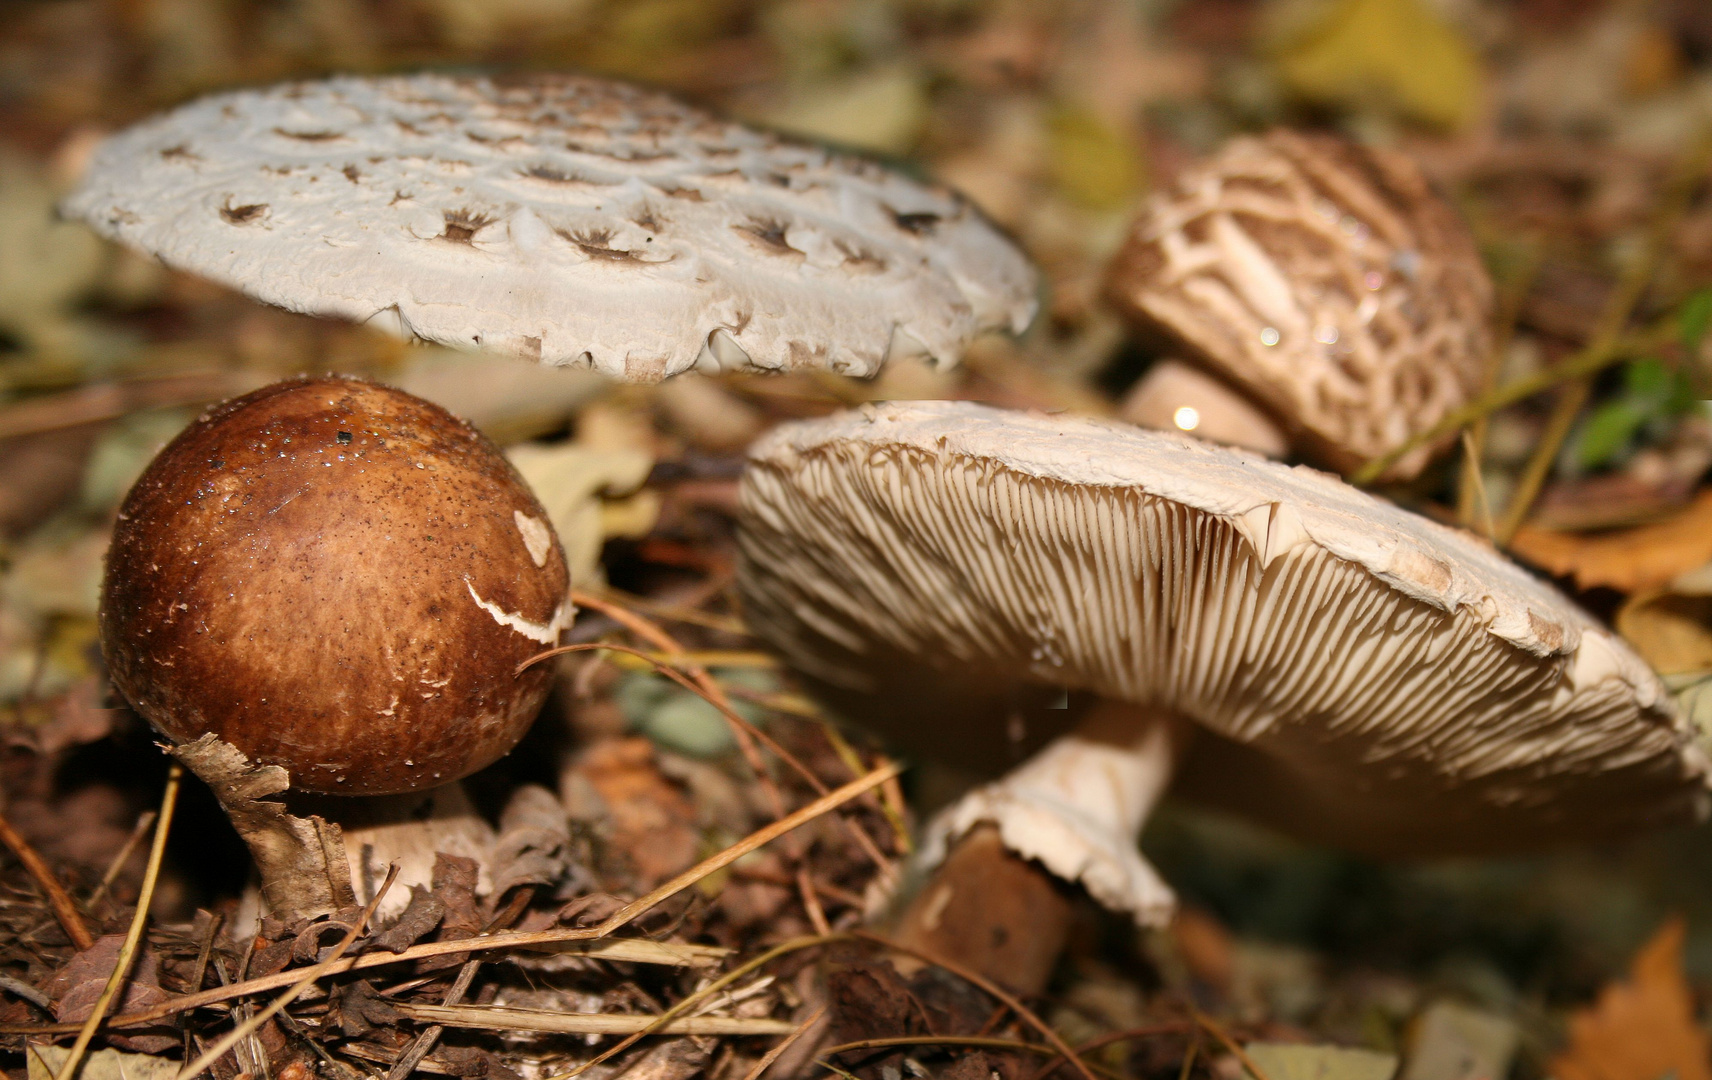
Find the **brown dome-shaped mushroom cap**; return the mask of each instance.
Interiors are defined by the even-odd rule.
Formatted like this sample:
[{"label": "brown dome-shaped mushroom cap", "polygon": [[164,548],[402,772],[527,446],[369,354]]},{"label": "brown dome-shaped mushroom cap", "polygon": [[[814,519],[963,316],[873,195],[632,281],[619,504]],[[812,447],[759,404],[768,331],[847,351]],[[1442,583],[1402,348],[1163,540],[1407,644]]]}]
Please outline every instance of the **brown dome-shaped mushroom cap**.
[{"label": "brown dome-shaped mushroom cap", "polygon": [[[741,584],[746,622],[804,673],[853,697],[883,695],[868,712],[901,741],[970,755],[1005,738],[1003,717],[960,713],[956,696],[972,690],[988,704],[1026,696],[1028,686],[1061,686],[1176,711],[1205,728],[1182,778],[1189,793],[1306,836],[1359,850],[1423,854],[1511,849],[1702,818],[1708,808],[1708,763],[1660,682],[1625,644],[1556,592],[1481,543],[1309,469],[1293,469],[1186,439],[1098,421],[1010,413],[961,402],[893,404],[780,427],[754,446],[742,489]],[[892,690],[925,688],[925,708]]]},{"label": "brown dome-shaped mushroom cap", "polygon": [[[1110,268],[1107,294],[1126,316],[1256,399],[1320,462],[1346,472],[1430,427],[1477,392],[1491,347],[1492,285],[1466,226],[1407,156],[1330,137],[1278,130],[1261,137],[1238,137],[1151,199]],[[1432,450],[1425,447],[1401,460],[1389,475],[1406,478],[1421,472]]]},{"label": "brown dome-shaped mushroom cap", "polygon": [[538,75],[507,79],[424,75],[337,78],[207,96],[122,132],[100,146],[82,186],[63,207],[105,235],[289,309],[362,321],[439,343],[493,348],[552,365],[590,366],[611,377],[648,383],[687,370],[824,368],[852,375],[872,375],[889,355],[925,355],[954,364],[971,338],[986,329],[1023,330],[1036,310],[1035,277],[1028,260],[964,198],[870,161],[726,121],[655,91],[594,77]]},{"label": "brown dome-shaped mushroom cap", "polygon": [[432,404],[397,390],[354,379],[324,378],[281,382],[216,407],[183,432],[156,457],[125,499],[108,553],[100,616],[104,654],[115,685],[151,723],[178,742],[213,732],[258,762],[284,766],[301,789],[342,794],[381,794],[433,787],[479,769],[510,750],[532,721],[550,688],[550,672],[538,667],[514,677],[515,665],[553,643],[570,616],[564,558],[543,509],[499,452],[474,429]]}]

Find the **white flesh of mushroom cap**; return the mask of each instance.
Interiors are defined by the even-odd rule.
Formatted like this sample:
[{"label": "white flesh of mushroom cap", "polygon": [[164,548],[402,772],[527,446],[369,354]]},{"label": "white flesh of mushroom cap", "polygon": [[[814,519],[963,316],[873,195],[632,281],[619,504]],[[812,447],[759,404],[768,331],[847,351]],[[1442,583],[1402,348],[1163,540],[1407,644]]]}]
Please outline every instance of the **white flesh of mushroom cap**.
[{"label": "white flesh of mushroom cap", "polygon": [[962,198],[869,161],[725,121],[653,91],[590,77],[544,76],[509,80],[427,75],[340,78],[207,96],[107,139],[64,209],[111,237],[287,309],[374,323],[402,334],[453,345],[490,347],[554,365],[587,365],[617,379],[652,381],[687,370],[824,368],[852,375],[873,375],[889,355],[926,355],[947,364],[983,329],[1023,330],[1036,310],[1035,278],[1026,258]]},{"label": "white flesh of mushroom cap", "polygon": [[[1703,819],[1709,806],[1708,762],[1659,680],[1620,639],[1488,546],[1309,469],[1294,469],[1184,438],[1092,420],[1010,413],[964,402],[890,404],[777,428],[753,447],[742,493],[740,578],[746,622],[813,680],[859,693],[881,693],[912,663],[939,680],[1063,686],[1180,715],[1201,727],[1178,779],[1195,797],[1243,810],[1288,831],[1363,851],[1426,854],[1513,849]],[[1155,919],[1163,909],[1157,879],[1107,851],[1129,852],[1167,760],[1144,740],[1132,761],[1061,745],[948,813],[932,847],[978,820],[998,819],[1006,839],[1115,906]],[[916,724],[986,724],[953,733],[964,746],[996,739],[998,719],[943,715]],[[1025,806],[1034,821],[1010,825],[1014,806]],[[900,703],[876,702],[876,724]]]}]

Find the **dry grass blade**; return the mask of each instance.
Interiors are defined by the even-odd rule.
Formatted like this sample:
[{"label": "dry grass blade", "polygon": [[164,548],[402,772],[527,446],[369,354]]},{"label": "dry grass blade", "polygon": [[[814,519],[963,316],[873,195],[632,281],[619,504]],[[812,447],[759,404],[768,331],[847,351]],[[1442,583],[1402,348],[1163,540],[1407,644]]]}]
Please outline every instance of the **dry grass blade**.
[{"label": "dry grass blade", "polygon": [[14,828],[4,816],[0,814],[0,839],[18,858],[43,891],[46,899],[57,920],[77,950],[83,951],[93,947],[95,940],[72,898],[40,855]]},{"label": "dry grass blade", "polygon": [[[605,960],[671,966],[703,966],[719,962],[730,950],[712,946],[675,944],[638,939],[594,939],[595,930],[580,928],[501,935],[419,944],[397,954],[384,952],[326,962],[328,976],[427,958],[510,948],[539,950],[575,950],[584,955]],[[112,1018],[108,1027],[131,1026],[151,1022],[177,1013],[291,985],[299,976],[299,970],[287,971],[177,997],[155,1008]],[[77,1024],[0,1025],[0,1034],[56,1034],[78,1030]]]},{"label": "dry grass blade", "polygon": [[1268,1075],[1218,1022],[1194,1006],[1189,1004],[1188,1009],[1193,1021],[1221,1044],[1240,1062],[1254,1080],[1270,1080]]},{"label": "dry grass blade", "polygon": [[1591,378],[1582,378],[1567,385],[1561,390],[1546,424],[1515,485],[1515,490],[1497,526],[1488,535],[1498,546],[1507,547],[1529,514],[1548,476],[1557,462],[1558,454],[1591,396],[1593,386]]},{"label": "dry grass blade", "polygon": [[655,1026],[634,1033],[590,1060],[546,1080],[570,1080],[585,1071],[608,1060],[633,1045],[643,1037],[660,1030],[659,1026],[679,1017],[734,983],[783,955],[803,949],[840,941],[853,940],[849,934],[836,934],[827,936],[818,935],[791,939],[750,960],[686,997],[660,1015]]},{"label": "dry grass blade", "polygon": [[[664,663],[647,654],[637,653],[664,673],[677,669],[695,684],[688,688],[698,693],[719,711],[732,728],[741,748],[747,745],[746,760],[761,779],[767,776],[759,757],[749,758],[756,742],[764,745],[822,794],[828,790],[824,783],[791,754],[737,713],[723,688],[683,645],[656,624],[623,606],[573,589],[570,595],[572,603],[600,611],[659,649],[670,660]],[[781,800],[778,813],[783,813]]]},{"label": "dry grass blade", "polygon": [[[515,948],[601,940],[661,902],[756,849],[899,775],[902,766],[889,764],[839,788],[782,819],[772,823],[624,907],[596,927],[539,931],[428,943],[410,947],[402,952],[325,961],[315,966],[316,979],[359,969],[412,961],[422,958]],[[292,984],[302,976],[295,970],[176,998],[155,1008],[115,1018],[113,1026],[128,1026],[150,1022],[190,1009]],[[0,1025],[0,1034],[51,1034],[75,1030],[75,1025]],[[603,949],[622,945],[645,946],[651,951],[671,948],[657,942],[603,942]],[[723,952],[697,946],[677,946],[689,955],[703,956]],[[616,954],[606,954],[608,959],[627,959]]]},{"label": "dry grass blade", "polygon": [[700,1035],[776,1035],[794,1031],[792,1022],[763,1018],[707,1016],[666,1018],[663,1014],[580,1014],[496,1006],[450,1006],[398,1003],[394,1007],[411,1019],[442,1026],[474,1029],[571,1034],[623,1034],[650,1033]]},{"label": "dry grass blade", "polygon": [[609,588],[607,599],[616,604],[621,604],[631,609],[668,621],[700,626],[736,635],[749,636],[747,629],[738,618],[713,614],[679,604],[662,603],[646,597],[633,595]]},{"label": "dry grass blade", "polygon": [[[443,1033],[443,1025],[434,1024],[421,1033],[387,1073],[387,1080],[405,1080],[430,1051]],[[470,960],[464,964],[443,999],[442,1006],[452,1007],[460,1004],[481,964],[480,960]]]},{"label": "dry grass blade", "polygon": [[690,869],[643,897],[620,909],[597,927],[598,936],[605,936],[676,893],[764,845],[876,787],[903,771],[898,764],[887,764],[819,798],[793,813],[763,828]]},{"label": "dry grass blade", "polygon": [[819,1022],[827,1014],[828,1006],[822,1006],[786,1037],[768,1051],[744,1077],[743,1080],[758,1080],[767,1069],[786,1051]]},{"label": "dry grass blade", "polygon": [[[697,691],[723,714],[746,761],[766,790],[777,818],[784,815],[784,799],[770,779],[756,747],[757,734],[749,724],[736,715],[706,670],[686,665]],[[683,657],[687,652],[678,641],[652,621],[622,605],[585,592],[573,589],[568,596],[572,604],[602,613],[665,653],[675,657]],[[663,664],[656,665],[663,672],[673,672],[673,667]],[[653,662],[645,653],[635,653]]]},{"label": "dry grass blade", "polygon": [[[1588,350],[1597,354],[1616,354],[1620,337],[1661,264],[1676,225],[1688,211],[1696,187],[1703,178],[1712,159],[1712,129],[1702,131],[1687,153],[1679,160],[1647,232],[1643,249],[1628,267],[1605,308]],[[1559,452],[1592,392],[1591,376],[1583,376],[1567,386],[1556,403],[1548,424],[1522,473],[1494,537],[1500,545],[1508,545],[1527,518]]]},{"label": "dry grass blade", "polygon": [[265,1008],[235,1027],[177,1074],[177,1080],[191,1080],[243,1039],[256,1030],[327,973],[322,968],[329,962],[336,962],[364,930],[377,907],[397,878],[398,866],[395,862],[390,868],[385,880],[357,919],[334,947],[328,961],[297,973],[301,978]]},{"label": "dry grass blade", "polygon": [[1481,452],[1475,436],[1470,429],[1464,429],[1461,436],[1464,453],[1464,476],[1467,482],[1468,502],[1471,509],[1465,525],[1478,528],[1481,535],[1489,539],[1493,537],[1495,529],[1494,520],[1480,465]]},{"label": "dry grass blade", "polygon": [[[536,663],[559,655],[606,650],[638,657],[652,665],[659,672],[701,698],[721,713],[737,735],[740,747],[744,737],[761,742],[809,783],[820,794],[825,795],[829,789],[816,775],[775,741],[740,716],[716,681],[704,671],[683,671],[640,649],[608,642],[592,642],[555,647],[531,657],[517,667],[519,672]],[[895,872],[891,864],[874,842],[855,822],[845,821],[845,827],[883,874],[889,876]],[[749,763],[775,803],[777,815],[783,817],[783,803],[770,779],[758,759]],[[680,648],[674,655],[684,656]],[[573,592],[573,598],[583,595]]]},{"label": "dry grass blade", "polygon": [[1025,1022],[1036,1029],[1058,1053],[1073,1064],[1086,1080],[1094,1080],[1088,1064],[1078,1057],[1060,1035],[1018,999],[990,980],[964,967],[925,951],[898,943],[874,933],[866,931],[856,931],[853,936],[911,956],[949,972],[974,985],[1009,1008]]},{"label": "dry grass blade", "polygon": [[76,1074],[87,1048],[127,973],[142,936],[159,873],[183,774],[182,767],[175,762],[169,768],[148,862],[134,914],[111,974],[89,1016],[84,1022],[55,1080],[68,1080]]},{"label": "dry grass blade", "polygon": [[107,891],[144,837],[146,836],[156,817],[155,812],[151,810],[140,815],[125,843],[110,863],[102,878],[87,900],[86,905],[91,911],[105,896]]}]

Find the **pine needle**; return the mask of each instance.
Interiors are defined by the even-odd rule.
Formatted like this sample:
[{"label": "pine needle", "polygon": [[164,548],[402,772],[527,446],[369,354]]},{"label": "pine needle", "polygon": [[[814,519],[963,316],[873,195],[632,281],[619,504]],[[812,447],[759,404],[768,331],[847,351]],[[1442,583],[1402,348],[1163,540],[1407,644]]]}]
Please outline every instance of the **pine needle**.
[{"label": "pine needle", "polygon": [[84,1022],[55,1080],[69,1080],[75,1076],[90,1043],[127,974],[140,942],[162,862],[183,773],[182,767],[174,761],[169,768],[149,857],[135,911],[112,972],[89,1016]]}]

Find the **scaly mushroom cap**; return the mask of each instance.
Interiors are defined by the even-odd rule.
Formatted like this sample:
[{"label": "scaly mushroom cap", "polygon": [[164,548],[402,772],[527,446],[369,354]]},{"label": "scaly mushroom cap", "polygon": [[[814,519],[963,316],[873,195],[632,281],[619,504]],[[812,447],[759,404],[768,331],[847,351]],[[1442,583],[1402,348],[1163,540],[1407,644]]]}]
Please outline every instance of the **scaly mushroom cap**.
[{"label": "scaly mushroom cap", "polygon": [[[754,445],[742,489],[740,582],[747,624],[810,678],[860,703],[901,741],[964,759],[1005,741],[1004,707],[1037,686],[1060,686],[1175,711],[1203,725],[1180,782],[1189,793],[1308,837],[1366,851],[1421,854],[1509,849],[1702,818],[1708,807],[1708,764],[1657,678],[1621,640],[1489,547],[1307,468],[1294,469],[1185,438],[1098,421],[1008,413],[964,402],[893,404],[780,427]],[[1001,711],[979,716],[970,696]]]},{"label": "scaly mushroom cap", "polygon": [[[1408,157],[1326,136],[1310,136],[1279,130],[1262,137],[1238,137],[1149,203],[1109,270],[1108,294],[1121,311],[1148,331],[1163,336],[1267,407],[1317,460],[1346,472],[1426,429],[1476,393],[1490,349],[1492,286],[1466,227]],[[1406,456],[1389,475],[1405,479],[1418,473],[1430,458],[1430,447]]]},{"label": "scaly mushroom cap", "polygon": [[284,381],[220,405],[186,429],[152,461],[121,507],[108,555],[100,611],[103,650],[114,685],[156,727],[180,743],[212,732],[257,762],[286,767],[296,788],[338,794],[381,794],[435,787],[482,768],[512,748],[533,720],[551,686],[551,672],[543,664],[517,675],[516,665],[553,644],[571,617],[564,555],[541,506],[495,447],[468,425],[420,398],[353,378]]},{"label": "scaly mushroom cap", "polygon": [[949,364],[982,329],[1024,329],[1035,310],[1035,280],[1027,260],[964,199],[868,161],[727,122],[656,92],[587,77],[464,78],[427,75],[340,78],[207,96],[108,139],[64,209],[103,233],[284,308],[377,323],[399,333],[453,345],[486,346],[555,365],[589,365],[614,378],[652,382],[699,364],[704,370],[825,368],[853,375],[873,374],[889,354],[926,354]]}]

